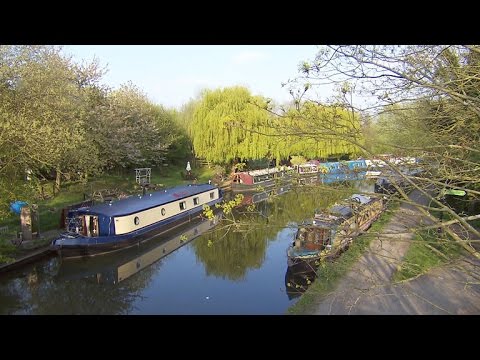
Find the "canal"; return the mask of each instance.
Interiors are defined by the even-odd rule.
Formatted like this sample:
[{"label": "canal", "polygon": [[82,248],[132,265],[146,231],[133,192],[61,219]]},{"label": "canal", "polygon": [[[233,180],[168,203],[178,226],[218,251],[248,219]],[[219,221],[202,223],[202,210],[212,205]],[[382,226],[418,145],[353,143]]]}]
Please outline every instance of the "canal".
[{"label": "canal", "polygon": [[236,220],[215,218],[211,220],[191,223],[141,245],[112,254],[82,259],[63,259],[53,256],[0,276],[0,314],[285,314],[287,309],[297,301],[299,296],[287,291],[286,283],[291,281],[287,266],[286,251],[294,236],[297,224],[313,215],[314,210],[325,208],[355,191],[374,191],[371,183],[362,182],[354,185],[338,186],[335,192],[330,186],[316,187],[306,186],[293,189],[281,195],[256,203],[254,198],[246,195],[244,199],[245,207],[233,214]]}]

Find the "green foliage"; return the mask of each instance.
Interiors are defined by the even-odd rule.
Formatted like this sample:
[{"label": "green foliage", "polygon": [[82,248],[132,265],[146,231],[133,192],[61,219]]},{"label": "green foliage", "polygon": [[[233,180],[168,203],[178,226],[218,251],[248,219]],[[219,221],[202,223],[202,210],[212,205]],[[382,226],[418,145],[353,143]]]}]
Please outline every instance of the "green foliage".
[{"label": "green foliage", "polygon": [[110,168],[119,167],[127,168],[147,166],[151,167],[161,163],[171,146],[178,146],[172,150],[180,149],[182,144],[175,144],[181,136],[179,127],[175,124],[172,113],[157,105],[153,105],[143,93],[133,85],[134,84],[129,83],[109,94],[106,100],[109,106],[102,119],[98,119],[95,125],[95,131],[97,135],[96,143]]},{"label": "green foliage", "polygon": [[[151,102],[137,87],[129,83],[114,92],[99,84],[104,72],[96,61],[78,64],[62,53],[61,47],[51,46],[0,46],[0,185],[0,219],[8,216],[8,203],[18,198],[30,202],[36,201],[40,180],[56,179],[58,192],[63,181],[87,181],[88,177],[117,168],[153,167],[161,163],[165,158],[172,163],[178,163],[192,152],[185,124],[174,120],[175,113]],[[27,183],[22,183],[28,170],[31,180]]]},{"label": "green foliage", "polygon": [[268,114],[253,103],[265,101],[259,97],[253,97],[246,88],[238,87],[232,87],[212,91],[208,90],[204,92],[201,100],[196,107],[190,129],[193,136],[193,143],[196,155],[204,158],[208,161],[219,163],[226,163],[237,158],[252,158],[256,159],[266,157],[270,150],[267,137],[258,133],[267,133],[271,130],[267,128]]},{"label": "green foliage", "polygon": [[290,161],[292,165],[297,165],[304,164],[308,161],[307,160],[305,157],[301,156],[292,156],[291,161]]},{"label": "green foliage", "polygon": [[246,168],[246,163],[242,162],[241,162],[234,164],[234,169],[240,172],[244,171]]},{"label": "green foliage", "polygon": [[[5,167],[14,166],[24,171],[29,168],[35,177],[44,170],[53,169],[60,173],[66,170],[75,171],[85,171],[95,167],[97,158],[95,148],[90,147],[85,132],[86,110],[84,106],[89,84],[93,84],[102,73],[93,65],[87,68],[73,64],[69,58],[61,56],[59,48],[52,47],[32,46],[14,47],[2,46],[0,50],[0,95],[2,102],[0,113],[0,132],[2,136],[0,143],[0,169],[5,177],[16,178]],[[88,162],[81,161],[86,157],[92,160]]]},{"label": "green foliage", "polygon": [[411,279],[427,272],[433,268],[444,264],[450,262],[461,254],[462,250],[461,246],[451,240],[450,238],[441,236],[436,229],[422,230],[415,235],[409,248],[403,259],[399,268],[393,277],[393,281],[399,281]]},{"label": "green foliage", "polygon": [[244,197],[244,195],[242,194],[236,194],[233,200],[226,201],[221,204],[219,204],[219,206],[223,211],[224,214],[227,215],[231,213],[233,209],[241,204]]},{"label": "green foliage", "polygon": [[292,108],[287,111],[284,117],[275,118],[273,122],[276,134],[280,135],[281,141],[277,141],[273,146],[273,153],[279,158],[286,158],[290,155],[294,154],[303,156],[310,159],[315,158],[326,158],[336,155],[347,154],[354,155],[359,153],[360,151],[356,144],[362,145],[364,141],[361,131],[360,122],[360,117],[355,113],[353,114],[345,109],[337,106],[324,106],[308,101],[303,103],[297,109]]},{"label": "green foliage", "polygon": [[210,206],[206,204],[204,204],[202,208],[203,208],[203,214],[207,219],[212,220],[214,219],[214,213]]},{"label": "green foliage", "polygon": [[0,264],[4,263],[8,263],[14,261],[14,260],[13,256],[15,252],[15,248],[13,244],[8,241],[11,239],[4,239],[0,237]]},{"label": "green foliage", "polygon": [[226,163],[238,158],[244,159],[285,158],[293,154],[301,155],[310,158],[326,157],[336,154],[353,154],[358,152],[357,148],[351,141],[362,142],[358,116],[338,107],[327,107],[308,102],[303,103],[300,109],[290,109],[284,117],[274,116],[264,110],[269,107],[267,100],[259,97],[252,96],[247,89],[240,87],[233,87],[211,91],[205,91],[201,100],[196,106],[190,129],[192,135],[195,152],[199,157],[203,157],[208,161],[219,163]]}]

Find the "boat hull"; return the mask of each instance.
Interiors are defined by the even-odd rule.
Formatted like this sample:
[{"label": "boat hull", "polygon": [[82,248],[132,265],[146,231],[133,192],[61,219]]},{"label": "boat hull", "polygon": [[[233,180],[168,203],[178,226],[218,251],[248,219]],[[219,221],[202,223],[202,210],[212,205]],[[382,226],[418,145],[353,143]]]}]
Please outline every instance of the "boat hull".
[{"label": "boat hull", "polygon": [[320,253],[316,256],[307,258],[293,257],[287,257],[287,263],[288,267],[291,273],[298,275],[298,274],[302,274],[315,272],[319,265],[321,258]]}]

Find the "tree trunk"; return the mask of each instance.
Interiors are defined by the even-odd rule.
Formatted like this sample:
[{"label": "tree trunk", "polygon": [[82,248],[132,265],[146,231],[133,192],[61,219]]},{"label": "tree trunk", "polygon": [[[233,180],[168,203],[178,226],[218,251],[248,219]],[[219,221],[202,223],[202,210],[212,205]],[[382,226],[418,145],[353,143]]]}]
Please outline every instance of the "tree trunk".
[{"label": "tree trunk", "polygon": [[56,169],[56,175],[55,186],[58,193],[60,191],[61,181],[61,173],[59,169]]}]

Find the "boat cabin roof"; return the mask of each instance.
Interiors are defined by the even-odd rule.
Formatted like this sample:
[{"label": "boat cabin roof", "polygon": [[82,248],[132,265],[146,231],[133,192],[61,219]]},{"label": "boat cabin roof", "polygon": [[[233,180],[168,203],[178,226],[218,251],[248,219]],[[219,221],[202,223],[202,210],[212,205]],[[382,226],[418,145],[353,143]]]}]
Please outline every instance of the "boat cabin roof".
[{"label": "boat cabin roof", "polygon": [[120,216],[132,214],[141,211],[158,206],[207,191],[216,189],[215,186],[207,184],[189,184],[172,188],[136,196],[136,195],[109,203],[103,203],[87,208],[81,208],[76,212],[79,214],[89,214],[109,216]]},{"label": "boat cabin roof", "polygon": [[311,163],[304,163],[306,164],[302,164],[298,165],[298,167],[307,168],[315,168],[319,165]]},{"label": "boat cabin roof", "polygon": [[277,173],[279,170],[275,168],[270,168],[272,169],[264,169],[249,171],[248,174],[252,176],[260,176],[270,174]]},{"label": "boat cabin roof", "polygon": [[372,202],[373,198],[369,196],[361,194],[353,194],[351,197],[351,199],[357,201],[361,204],[363,205]]},{"label": "boat cabin roof", "polygon": [[340,216],[344,218],[349,218],[353,215],[353,211],[350,205],[335,205],[328,209],[328,212],[333,215]]},{"label": "boat cabin roof", "polygon": [[[350,203],[351,204],[336,204],[331,207],[325,212],[315,214],[314,221],[314,225],[325,226],[328,224],[340,222],[353,216],[353,209],[354,205]],[[361,194],[354,194],[348,199],[346,201],[353,201],[362,205],[368,204],[374,201],[378,200],[378,198],[365,195]]]}]

